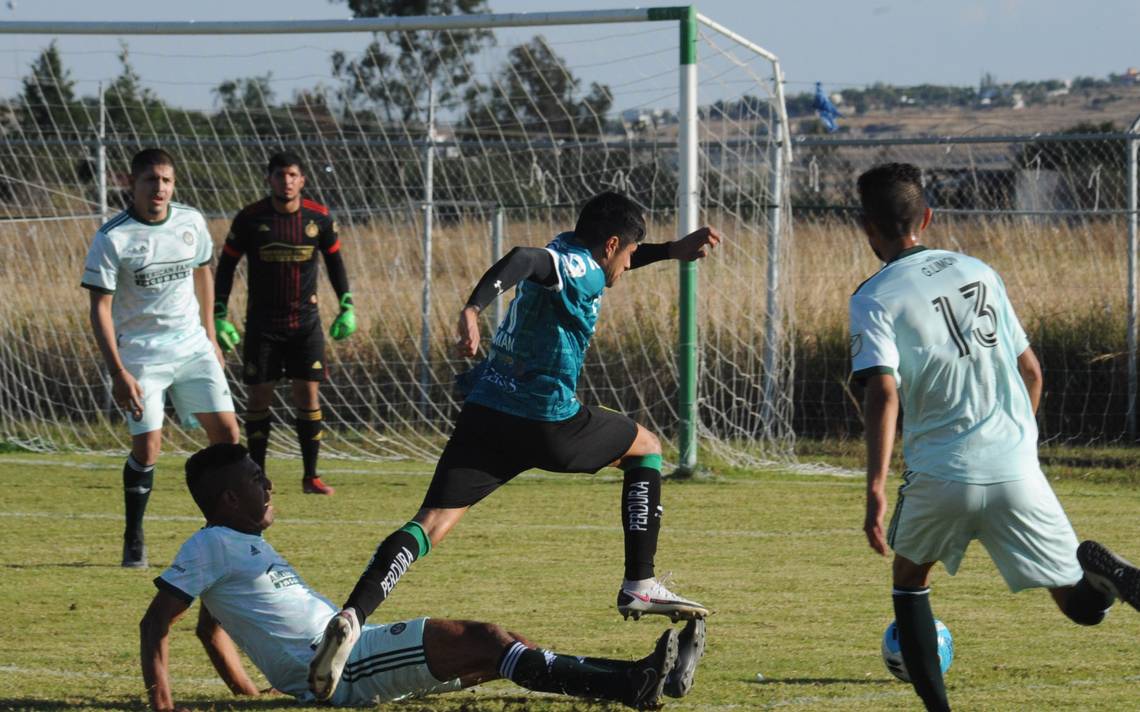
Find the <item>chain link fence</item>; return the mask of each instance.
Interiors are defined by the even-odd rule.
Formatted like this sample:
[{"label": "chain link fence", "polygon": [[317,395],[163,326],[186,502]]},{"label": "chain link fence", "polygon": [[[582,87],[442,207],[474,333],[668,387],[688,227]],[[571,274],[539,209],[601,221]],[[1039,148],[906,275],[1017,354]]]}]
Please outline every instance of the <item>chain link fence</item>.
[{"label": "chain link fence", "polygon": [[1129,195],[1136,192],[1132,135],[1125,133],[1071,133],[1054,135],[980,136],[851,140],[807,137],[798,140],[791,185],[795,232],[796,351],[795,428],[798,436],[847,437],[860,433],[860,396],[848,378],[846,303],[849,294],[879,267],[861,235],[855,182],[858,175],[873,165],[892,161],[913,163],[923,170],[926,195],[936,217],[924,240],[927,245],[961,251],[983,259],[999,271],[1045,371],[1045,392],[1040,415],[1043,440],[1088,442],[1134,440],[1134,356],[1128,333],[1134,328],[1134,283],[1130,277]]}]

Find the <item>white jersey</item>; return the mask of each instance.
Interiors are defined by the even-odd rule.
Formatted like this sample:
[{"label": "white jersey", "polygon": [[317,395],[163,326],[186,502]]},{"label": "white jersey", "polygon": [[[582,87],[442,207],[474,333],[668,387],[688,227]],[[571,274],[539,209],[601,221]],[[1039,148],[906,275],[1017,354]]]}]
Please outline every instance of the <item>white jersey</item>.
[{"label": "white jersey", "polygon": [[161,363],[178,356],[192,354],[212,347],[201,321],[199,306],[194,290],[193,269],[209,264],[213,255],[213,245],[203,215],[194,208],[171,202],[166,220],[156,223],[141,221],[128,210],[122,212],[98,229],[86,258],[82,285],[97,292],[113,294],[112,317],[119,349],[124,361]]},{"label": "white jersey", "polygon": [[339,611],[330,601],[313,591],[262,536],[242,533],[223,526],[209,526],[198,531],[183,544],[170,567],[155,580],[155,585],[190,603],[198,596],[228,634],[278,691],[304,699],[311,699],[307,686],[308,663],[329,619]]},{"label": "white jersey", "polygon": [[997,273],[982,261],[959,253],[916,247],[903,252],[857,289],[850,299],[851,363],[856,380],[878,373],[893,373],[901,393],[906,468],[943,479],[982,484],[1020,479],[1038,471],[1036,422],[1029,395],[1018,369],[1017,358],[1030,345]]}]

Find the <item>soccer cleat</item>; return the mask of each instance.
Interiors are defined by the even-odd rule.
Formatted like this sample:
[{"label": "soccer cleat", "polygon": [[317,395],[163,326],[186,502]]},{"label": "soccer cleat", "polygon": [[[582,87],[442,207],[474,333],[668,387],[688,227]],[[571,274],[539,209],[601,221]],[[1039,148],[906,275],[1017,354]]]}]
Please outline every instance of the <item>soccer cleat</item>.
[{"label": "soccer cleat", "polygon": [[627,674],[629,686],[622,700],[623,704],[634,709],[658,709],[662,706],[661,695],[667,678],[677,663],[678,653],[678,635],[675,629],[669,628],[661,635],[656,644],[654,651],[648,656],[632,664]]},{"label": "soccer cleat", "polygon": [[136,540],[124,540],[122,554],[121,567],[126,568],[148,568],[147,552],[143,540],[140,538]]},{"label": "soccer cleat", "polygon": [[1077,550],[1078,561],[1090,582],[1101,591],[1126,602],[1133,607],[1140,611],[1140,569],[1112,553],[1108,548],[1097,542],[1089,540],[1080,544]]},{"label": "soccer cleat", "polygon": [[310,494],[331,495],[335,492],[334,488],[323,483],[319,477],[303,478],[303,494]]},{"label": "soccer cleat", "polygon": [[676,663],[672,671],[667,677],[663,690],[665,695],[670,697],[679,698],[688,694],[692,687],[697,665],[703,654],[705,646],[705,620],[701,618],[694,618],[687,623],[678,636],[678,655]]},{"label": "soccer cleat", "polygon": [[644,614],[667,615],[673,622],[707,617],[708,609],[696,602],[684,598],[670,591],[662,580],[652,578],[650,585],[643,588],[633,588],[628,581],[624,582],[617,596],[617,608],[626,620],[632,616],[636,622]]},{"label": "soccer cleat", "polygon": [[349,655],[360,635],[360,627],[355,614],[350,608],[341,611],[333,617],[326,626],[324,634],[308,666],[308,686],[318,701],[326,701],[331,698],[339,682]]}]

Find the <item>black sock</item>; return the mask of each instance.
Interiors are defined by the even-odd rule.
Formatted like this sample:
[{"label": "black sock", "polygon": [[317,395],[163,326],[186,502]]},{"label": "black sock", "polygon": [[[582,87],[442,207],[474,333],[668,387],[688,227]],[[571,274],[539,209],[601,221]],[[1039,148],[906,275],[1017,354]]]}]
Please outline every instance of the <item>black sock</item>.
[{"label": "black sock", "polygon": [[505,650],[499,664],[500,675],[530,690],[617,701],[622,701],[630,687],[627,672],[632,664],[625,662],[563,655],[540,649],[532,649],[517,641]]},{"label": "black sock", "polygon": [[143,520],[145,511],[153,485],[155,465],[142,465],[133,456],[129,455],[123,469],[122,476],[125,506],[125,521],[124,540],[140,544],[143,540]]},{"label": "black sock", "polygon": [[298,409],[296,413],[295,428],[302,455],[304,478],[309,479],[317,477],[317,462],[321,441],[323,428],[322,413],[319,408],[315,410],[308,410]]},{"label": "black sock", "polygon": [[265,472],[266,453],[272,425],[271,412],[267,409],[259,411],[247,411],[245,415],[245,430],[248,450],[250,458]]},{"label": "black sock", "polygon": [[413,521],[392,533],[380,544],[344,605],[344,609],[354,608],[358,621],[362,626],[368,616],[390,595],[396,584],[415,560],[427,555],[431,548],[430,540],[421,526]]},{"label": "black sock", "polygon": [[661,457],[656,455],[628,458],[621,463],[624,474],[622,493],[622,525],[624,536],[625,564],[625,579],[632,581],[652,578],[654,574],[654,562],[663,511],[661,504]]},{"label": "black sock", "polygon": [[895,586],[893,599],[901,653],[913,687],[924,703],[928,711],[950,711],[940,665],[936,627],[929,600],[930,588],[915,589]]},{"label": "black sock", "polygon": [[1080,581],[1075,585],[1064,605],[1063,612],[1072,620],[1081,625],[1090,626],[1101,623],[1114,602],[1114,597],[1096,589],[1086,577],[1082,577]]}]

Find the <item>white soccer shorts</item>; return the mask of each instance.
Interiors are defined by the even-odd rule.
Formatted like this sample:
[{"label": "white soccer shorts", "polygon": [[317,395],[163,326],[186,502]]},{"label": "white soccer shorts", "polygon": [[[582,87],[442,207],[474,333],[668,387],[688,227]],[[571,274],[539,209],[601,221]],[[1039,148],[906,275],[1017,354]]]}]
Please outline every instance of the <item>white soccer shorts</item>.
[{"label": "white soccer shorts", "polygon": [[1041,471],[1037,470],[1022,479],[990,484],[972,484],[941,479],[911,471],[905,473],[888,532],[888,542],[894,552],[915,563],[941,561],[950,575],[956,574],[970,541],[977,539],[983,544],[1011,591],[1040,587],[1049,588],[1074,585],[1083,575],[1076,558],[1077,539],[1069,519]]},{"label": "white soccer shorts", "polygon": [[427,617],[408,621],[365,626],[349,657],[331,702],[337,706],[368,706],[380,702],[393,701],[409,697],[461,690],[461,680],[441,681],[432,675],[427,666],[423,645],[423,632]]},{"label": "white soccer shorts", "polygon": [[137,421],[128,413],[127,420],[129,431],[132,436],[161,429],[165,412],[165,394],[168,390],[179,417],[184,424],[195,424],[193,413],[233,412],[235,408],[224,372],[211,347],[210,350],[192,354],[182,359],[164,363],[125,363],[126,368],[137,380],[143,392],[143,417]]}]

